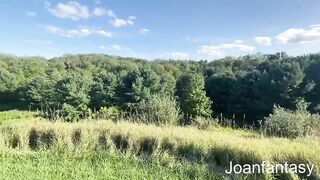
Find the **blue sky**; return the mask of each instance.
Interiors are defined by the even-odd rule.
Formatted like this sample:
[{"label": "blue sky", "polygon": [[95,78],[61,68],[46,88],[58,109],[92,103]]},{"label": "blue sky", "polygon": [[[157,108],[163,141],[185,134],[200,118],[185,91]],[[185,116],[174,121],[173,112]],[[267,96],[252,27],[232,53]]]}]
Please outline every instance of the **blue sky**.
[{"label": "blue sky", "polygon": [[238,56],[260,52],[265,53],[272,53],[280,51],[286,51],[291,55],[320,52],[320,0],[160,0],[74,0],[70,1],[64,0],[3,0],[0,5],[0,40],[0,52],[5,53],[30,56],[37,55],[44,56],[48,58],[65,54],[92,53],[101,53],[150,59],[160,58],[169,59],[206,59],[211,60],[227,56]]}]

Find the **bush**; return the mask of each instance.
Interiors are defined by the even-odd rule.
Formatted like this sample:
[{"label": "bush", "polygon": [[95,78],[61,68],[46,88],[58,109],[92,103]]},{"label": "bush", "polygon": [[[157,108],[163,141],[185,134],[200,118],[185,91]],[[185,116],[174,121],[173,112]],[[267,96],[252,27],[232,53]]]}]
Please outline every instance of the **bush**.
[{"label": "bush", "polygon": [[63,115],[62,116],[64,121],[68,122],[72,122],[80,119],[80,116],[81,112],[77,111],[78,110],[74,107],[70,105],[65,103],[64,105],[63,103],[62,113]]},{"label": "bush", "polygon": [[111,106],[113,107],[103,107],[98,111],[97,118],[100,119],[115,120],[117,120],[120,114],[120,112],[117,107]]},{"label": "bush", "polygon": [[319,128],[319,122],[320,116],[317,114],[312,114],[307,111],[308,104],[304,102],[299,102],[295,111],[288,110],[279,106],[274,106],[273,113],[269,115],[269,116],[266,120],[267,133],[270,135],[292,138],[300,137],[310,135]]},{"label": "bush", "polygon": [[168,124],[175,125],[179,124],[180,120],[180,116],[179,114],[180,110],[175,98],[167,96],[161,95],[154,95],[149,98],[150,99],[140,101],[137,105],[134,110],[134,118],[138,118],[138,120],[147,123],[151,123],[159,125],[164,124]]}]

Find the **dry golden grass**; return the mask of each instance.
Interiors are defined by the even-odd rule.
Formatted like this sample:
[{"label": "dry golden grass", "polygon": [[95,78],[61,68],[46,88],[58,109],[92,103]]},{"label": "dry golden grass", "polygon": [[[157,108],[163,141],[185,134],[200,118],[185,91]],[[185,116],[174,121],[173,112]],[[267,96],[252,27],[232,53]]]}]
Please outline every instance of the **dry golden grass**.
[{"label": "dry golden grass", "polygon": [[320,158],[320,142],[318,138],[304,138],[296,139],[274,138],[264,137],[256,133],[252,132],[222,128],[217,127],[215,130],[199,130],[194,127],[185,127],[159,126],[147,125],[122,121],[115,123],[111,121],[85,121],[76,123],[50,122],[38,119],[31,119],[33,120],[6,124],[1,127],[0,137],[0,149],[14,148],[23,151],[50,149],[60,149],[73,151],[78,149],[91,151],[92,150],[104,149],[110,151],[119,151],[141,157],[147,158],[158,157],[167,153],[181,160],[185,160],[198,163],[205,163],[211,166],[218,167],[226,167],[230,161],[241,164],[254,163],[261,163],[263,160],[271,163],[304,163],[315,164],[317,171],[312,175],[319,178]]}]

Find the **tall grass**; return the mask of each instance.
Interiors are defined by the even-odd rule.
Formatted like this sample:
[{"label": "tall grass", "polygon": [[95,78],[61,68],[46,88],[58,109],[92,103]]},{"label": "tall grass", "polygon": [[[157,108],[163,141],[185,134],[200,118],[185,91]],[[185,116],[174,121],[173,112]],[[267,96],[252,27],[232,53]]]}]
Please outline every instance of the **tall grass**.
[{"label": "tall grass", "polygon": [[[263,160],[272,163],[305,163],[314,164],[317,170],[312,175],[314,178],[319,177],[320,159],[320,141],[316,138],[300,138],[293,140],[282,138],[267,138],[254,133],[238,130],[227,130],[223,128],[217,128],[214,130],[199,130],[193,127],[180,127],[147,125],[135,123],[124,122],[98,121],[90,121],[74,123],[69,123],[57,122],[53,123],[34,119],[27,122],[12,123],[3,125],[0,130],[0,147],[2,150],[9,149],[14,149],[22,151],[60,150],[69,152],[81,150],[82,151],[93,151],[106,150],[109,152],[119,152],[150,160],[161,157],[166,153],[180,161],[185,161],[198,164],[206,164],[210,170],[215,170],[228,167],[230,161],[241,164],[250,164],[255,163],[260,164]],[[269,175],[257,175],[261,178],[270,178]],[[302,173],[300,176],[305,177]]]},{"label": "tall grass", "polygon": [[24,152],[12,150],[0,153],[0,179],[76,179],[131,179],[223,179],[222,177],[208,172],[204,165],[193,165],[189,163],[176,163],[172,166],[164,165],[159,162],[146,162],[135,158],[131,156],[125,156],[118,153],[112,153],[105,151],[88,151],[84,152],[80,151],[73,152],[52,150],[35,152]]}]

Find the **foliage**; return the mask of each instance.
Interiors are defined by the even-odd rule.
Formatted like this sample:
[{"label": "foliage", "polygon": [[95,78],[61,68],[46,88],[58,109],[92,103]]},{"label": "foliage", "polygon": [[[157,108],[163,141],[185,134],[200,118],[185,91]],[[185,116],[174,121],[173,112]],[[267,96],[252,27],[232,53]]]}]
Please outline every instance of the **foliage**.
[{"label": "foliage", "polygon": [[161,78],[157,74],[147,67],[143,68],[141,68],[138,70],[129,71],[129,72],[121,76],[121,84],[119,88],[117,90],[117,98],[118,102],[120,102],[119,106],[126,108],[134,107],[134,105],[142,100],[150,98],[152,94],[161,94],[163,89],[161,87],[160,82]]},{"label": "foliage", "polygon": [[152,95],[149,99],[143,100],[138,103],[133,109],[133,114],[131,114],[131,118],[137,118],[139,122],[140,121],[147,123],[151,123],[159,125],[164,124],[176,125],[180,123],[180,110],[175,98],[169,96],[161,95]]},{"label": "foliage", "polygon": [[[291,110],[295,109],[295,102],[302,98],[311,103],[308,109],[311,113],[316,113],[320,102],[319,92],[320,88],[319,68],[320,60],[320,54],[312,54],[293,57],[280,52],[276,54],[257,54],[238,57],[227,57],[214,61],[165,61],[159,60],[153,61],[96,54],[70,55],[49,59],[34,57],[20,57],[4,55],[0,55],[0,110],[36,108],[51,112],[46,116],[53,118],[62,111],[62,107],[65,103],[71,106],[77,111],[86,110],[97,111],[102,107],[116,106],[123,111],[134,107],[140,102],[156,94],[171,96],[177,95],[182,111],[187,123],[196,115],[206,116],[211,115],[211,109],[214,115],[223,114],[226,118],[235,117],[237,124],[253,124],[257,120],[262,119],[272,112],[274,104]],[[88,112],[80,112],[79,119],[83,117]],[[208,98],[215,104],[211,107]]]},{"label": "foliage", "polygon": [[310,114],[307,110],[308,104],[303,101],[297,103],[297,109],[293,111],[292,110],[288,110],[279,106],[274,106],[273,112],[266,120],[267,132],[272,135],[291,138],[302,137],[307,135],[311,135],[315,131],[319,131],[320,123],[320,116],[316,114]]},{"label": "foliage", "polygon": [[89,77],[84,74],[82,77],[80,73],[73,72],[69,72],[67,76],[58,82],[57,85],[56,89],[58,102],[62,102],[62,117],[67,121],[73,121],[88,117],[88,116],[91,112],[91,111],[88,106],[89,106],[90,101],[89,92],[91,85],[91,81],[90,77]]},{"label": "foliage", "polygon": [[62,116],[65,121],[69,122],[76,121],[80,119],[80,113],[82,112],[80,112],[73,106],[66,103],[64,103],[62,107]]},{"label": "foliage", "polygon": [[182,112],[184,113],[185,119],[185,124],[190,124],[191,118],[194,118],[198,116],[209,117],[210,117],[212,112],[211,109],[211,104],[212,104],[208,97],[206,97],[206,94],[204,90],[204,79],[201,75],[188,73],[188,74],[181,75],[177,81],[176,90],[176,94],[178,98]]},{"label": "foliage", "polygon": [[91,95],[91,106],[97,109],[99,109],[104,106],[112,106],[116,104],[116,98],[115,96],[116,92],[116,88],[118,87],[118,83],[119,83],[117,78],[113,73],[109,73],[105,71],[102,71],[98,76],[94,78],[94,82],[92,87],[91,90],[90,97]]},{"label": "foliage", "polygon": [[30,104],[31,105],[35,107],[46,108],[54,107],[57,103],[56,99],[57,95],[55,91],[56,81],[45,76],[39,76],[41,77],[36,77],[28,84],[26,94],[26,99]]},{"label": "foliage", "polygon": [[120,113],[119,109],[117,107],[111,106],[113,107],[103,107],[98,111],[96,115],[98,119],[102,119],[113,120],[115,121],[119,119]]}]

